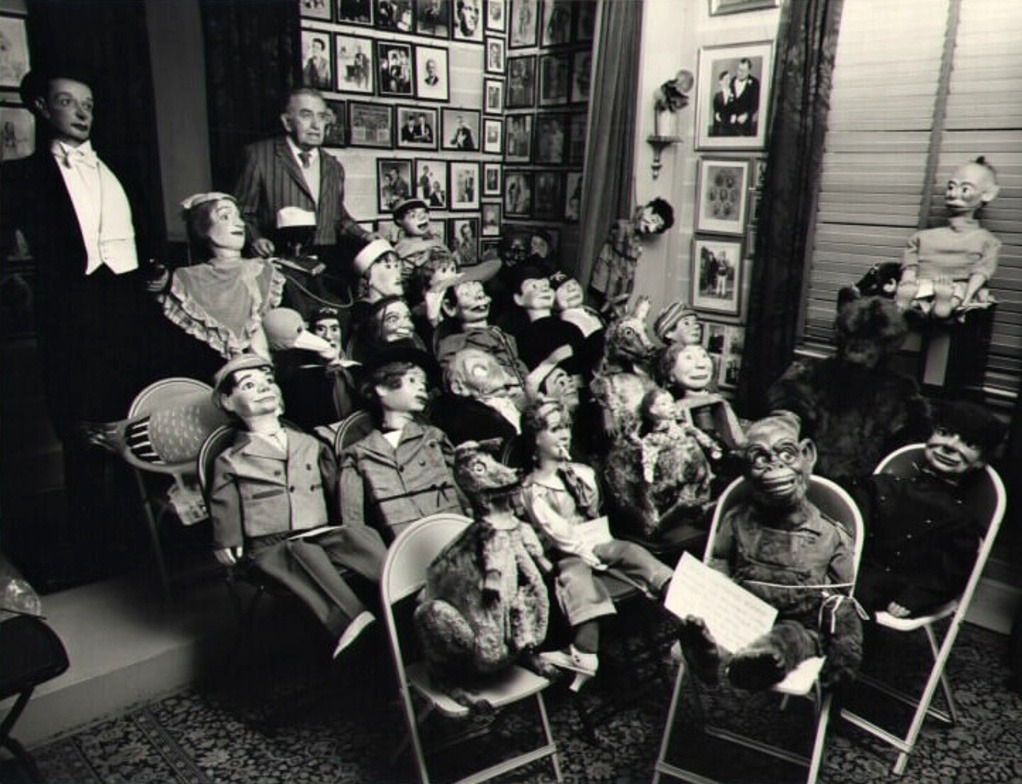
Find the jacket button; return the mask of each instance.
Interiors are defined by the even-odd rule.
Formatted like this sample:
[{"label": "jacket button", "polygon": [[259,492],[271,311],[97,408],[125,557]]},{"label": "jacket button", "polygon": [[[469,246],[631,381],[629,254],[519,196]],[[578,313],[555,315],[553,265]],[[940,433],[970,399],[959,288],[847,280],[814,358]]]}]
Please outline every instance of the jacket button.
[{"label": "jacket button", "polygon": [[274,476],[279,477],[282,475],[282,472],[278,470],[275,470],[274,472]]},{"label": "jacket button", "polygon": [[312,468],[311,464],[307,464],[307,470],[312,470]]},{"label": "jacket button", "polygon": [[295,491],[295,486],[291,485],[293,486],[289,486],[289,492],[294,493]]}]

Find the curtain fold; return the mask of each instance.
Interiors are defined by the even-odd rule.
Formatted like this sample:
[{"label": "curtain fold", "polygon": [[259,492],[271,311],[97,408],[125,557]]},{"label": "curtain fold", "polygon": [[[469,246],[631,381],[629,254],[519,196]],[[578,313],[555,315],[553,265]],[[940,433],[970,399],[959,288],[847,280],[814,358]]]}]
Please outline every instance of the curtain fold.
[{"label": "curtain fold", "polygon": [[240,168],[242,148],[251,142],[283,132],[279,119],[284,98],[291,88],[300,84],[300,59],[298,50],[300,31],[299,3],[294,0],[201,0],[202,25],[204,34],[211,169],[214,188],[230,191]]},{"label": "curtain fold", "polygon": [[634,209],[632,184],[636,122],[635,104],[639,81],[643,4],[642,0],[601,0],[593,55],[595,66],[591,86],[584,171],[585,184],[580,213],[579,251],[574,270],[575,277],[587,287],[592,274],[595,258],[605,240],[609,229],[617,219],[629,217]]},{"label": "curtain fold", "polygon": [[828,111],[843,0],[791,0],[783,5],[779,28],[773,82],[774,99],[767,151],[768,171],[761,202],[758,233],[752,272],[745,344],[737,394],[737,406],[744,416],[757,417],[765,413],[766,391],[790,362],[798,333],[809,242],[819,185]]}]

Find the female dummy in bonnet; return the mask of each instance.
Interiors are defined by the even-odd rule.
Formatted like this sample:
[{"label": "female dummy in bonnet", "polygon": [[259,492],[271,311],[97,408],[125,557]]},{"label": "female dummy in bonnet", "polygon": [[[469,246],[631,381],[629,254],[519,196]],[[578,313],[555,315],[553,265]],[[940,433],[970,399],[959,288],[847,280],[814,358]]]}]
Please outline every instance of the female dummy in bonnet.
[{"label": "female dummy in bonnet", "polygon": [[248,352],[255,352],[269,359],[269,346],[261,324],[266,312],[280,303],[285,279],[269,260],[243,258],[241,253],[246,241],[246,231],[235,198],[227,194],[214,192],[193,195],[182,202],[192,255],[202,262],[175,270],[165,291],[158,295],[166,317],[188,334],[205,344],[224,359]]}]

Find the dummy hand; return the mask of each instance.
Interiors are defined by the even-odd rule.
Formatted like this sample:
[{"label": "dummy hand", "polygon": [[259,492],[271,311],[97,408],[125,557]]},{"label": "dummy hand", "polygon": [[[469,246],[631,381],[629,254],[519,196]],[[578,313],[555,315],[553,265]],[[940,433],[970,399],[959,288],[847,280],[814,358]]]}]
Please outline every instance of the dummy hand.
[{"label": "dummy hand", "polygon": [[537,566],[544,575],[550,574],[553,570],[553,564],[549,559],[544,556],[540,556],[534,560]]},{"label": "dummy hand", "polygon": [[581,554],[581,558],[589,567],[595,571],[604,571],[609,567],[604,563],[591,551]]},{"label": "dummy hand", "polygon": [[906,618],[910,616],[911,611],[897,603],[892,601],[889,604],[886,610],[890,615],[896,618]]},{"label": "dummy hand", "polygon": [[251,246],[254,252],[261,257],[266,258],[270,257],[274,253],[275,247],[273,242],[267,238],[260,238],[252,242]]},{"label": "dummy hand", "polygon": [[219,563],[225,566],[230,566],[236,564],[243,552],[243,547],[230,547],[218,549],[214,551],[214,556]]},{"label": "dummy hand", "polygon": [[146,291],[152,294],[157,294],[161,292],[166,288],[170,274],[167,267],[154,259],[149,259],[142,267]]},{"label": "dummy hand", "polygon": [[895,299],[897,305],[902,308],[907,308],[915,297],[919,289],[919,282],[914,278],[910,278],[899,281],[896,292]]}]

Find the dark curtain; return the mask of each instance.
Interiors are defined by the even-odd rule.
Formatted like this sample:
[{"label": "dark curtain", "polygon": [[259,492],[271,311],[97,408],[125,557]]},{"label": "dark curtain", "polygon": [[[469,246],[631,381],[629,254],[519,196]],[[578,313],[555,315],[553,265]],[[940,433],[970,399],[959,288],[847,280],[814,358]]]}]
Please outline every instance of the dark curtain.
[{"label": "dark curtain", "polygon": [[27,25],[33,68],[64,70],[88,82],[94,94],[96,111],[91,139],[98,153],[123,183],[132,201],[140,254],[158,253],[166,234],[161,196],[162,192],[156,131],[155,105],[144,0],[124,0],[114,3],[107,0],[29,0]]},{"label": "dark curtain", "polygon": [[636,122],[634,107],[638,90],[643,0],[602,0],[594,54],[595,68],[591,84],[587,147],[584,166],[585,185],[581,207],[578,262],[573,274],[585,285],[590,280],[595,258],[615,220],[630,217],[634,207],[632,187]]},{"label": "dark curtain", "polygon": [[773,107],[768,143],[768,171],[761,202],[759,229],[753,262],[745,345],[737,393],[737,406],[744,416],[756,417],[765,413],[766,391],[791,360],[797,336],[806,264],[806,256],[818,190],[838,33],[843,0],[792,0],[784,3],[780,21],[773,78]]},{"label": "dark curtain", "polygon": [[229,191],[233,186],[240,166],[242,147],[254,141],[284,132],[279,120],[284,98],[289,90],[300,83],[299,39],[300,35],[299,3],[294,0],[200,0],[204,36],[212,181],[216,189]]}]

